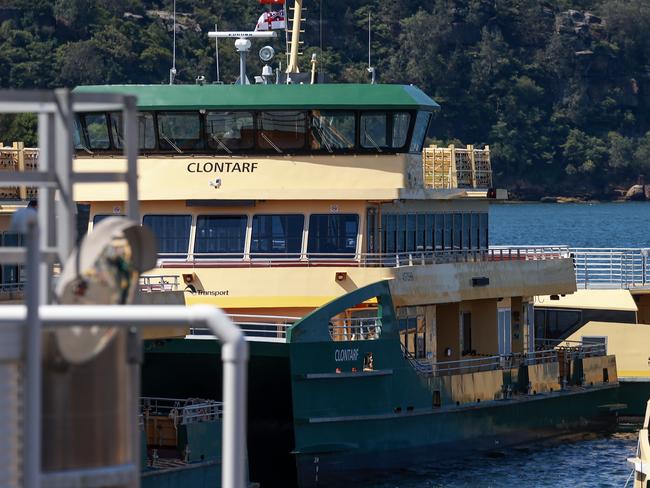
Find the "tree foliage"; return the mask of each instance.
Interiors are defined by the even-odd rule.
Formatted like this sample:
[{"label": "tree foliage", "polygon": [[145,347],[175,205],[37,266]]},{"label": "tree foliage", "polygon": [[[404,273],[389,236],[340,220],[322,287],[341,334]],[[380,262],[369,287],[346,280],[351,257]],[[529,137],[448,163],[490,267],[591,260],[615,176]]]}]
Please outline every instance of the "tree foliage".
[{"label": "tree foliage", "polygon": [[[368,82],[368,14],[372,19],[372,60],[382,83],[415,83],[442,105],[429,135],[439,143],[490,144],[497,183],[529,197],[560,193],[600,197],[611,195],[612,189],[632,183],[642,174],[650,174],[650,3],[644,0],[358,0],[314,0],[308,3],[305,49],[301,67],[307,70],[312,52],[319,55],[320,68],[335,82]],[[0,7],[0,88],[46,88],[105,83],[166,83],[172,61],[171,0],[5,0]],[[177,0],[177,80],[191,84],[199,74],[212,81],[216,78],[214,44],[206,35],[217,23],[220,30],[252,28],[262,8],[255,0]],[[0,139],[34,141],[33,116],[0,118]],[[237,77],[237,56],[230,42],[222,42],[220,52],[220,80],[231,83]],[[273,41],[277,52],[284,52],[284,39]],[[251,71],[261,71],[257,60],[251,56]],[[284,55],[275,58],[286,66]]]}]

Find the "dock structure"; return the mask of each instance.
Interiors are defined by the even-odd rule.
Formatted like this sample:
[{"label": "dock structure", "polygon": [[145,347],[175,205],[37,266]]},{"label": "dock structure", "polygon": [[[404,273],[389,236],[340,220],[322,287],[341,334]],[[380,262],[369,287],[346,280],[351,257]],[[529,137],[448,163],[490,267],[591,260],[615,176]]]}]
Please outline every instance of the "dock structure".
[{"label": "dock structure", "polygon": [[[139,430],[141,339],[138,328],[144,325],[163,327],[202,327],[222,341],[223,371],[223,455],[221,487],[242,488],[245,483],[245,430],[247,346],[242,333],[219,309],[212,307],[129,305],[116,307],[110,304],[54,305],[53,281],[55,265],[64,277],[68,266],[77,266],[76,273],[81,278],[81,267],[74,254],[83,255],[84,249],[74,245],[76,203],[73,198],[74,184],[116,182],[126,184],[126,216],[138,226],[140,218],[137,184],[137,126],[135,97],[116,94],[72,94],[68,89],[51,91],[0,90],[0,113],[38,113],[39,151],[17,144],[0,148],[0,200],[14,200],[11,233],[19,235],[20,239],[0,247],[0,266],[19,269],[14,285],[24,290],[24,304],[16,305],[4,300],[0,306],[0,429],[3,441],[0,450],[0,487],[16,488],[113,486],[135,488],[140,486],[140,434]],[[123,114],[125,132],[123,153],[126,170],[121,172],[77,172],[73,166],[73,114],[105,110],[119,111]],[[113,328],[115,333],[101,349],[84,352],[85,359],[76,362],[62,352],[59,360],[67,364],[65,371],[52,367],[51,353],[44,344],[60,339],[59,332],[71,328]],[[93,377],[107,361],[113,368],[102,368],[102,382]],[[35,198],[38,205],[15,205]],[[113,391],[112,397],[102,396],[102,390]],[[113,234],[105,236],[108,242],[117,238]],[[142,246],[134,254],[147,253]],[[113,402],[107,411],[105,402]],[[129,242],[130,248],[141,243]]]}]

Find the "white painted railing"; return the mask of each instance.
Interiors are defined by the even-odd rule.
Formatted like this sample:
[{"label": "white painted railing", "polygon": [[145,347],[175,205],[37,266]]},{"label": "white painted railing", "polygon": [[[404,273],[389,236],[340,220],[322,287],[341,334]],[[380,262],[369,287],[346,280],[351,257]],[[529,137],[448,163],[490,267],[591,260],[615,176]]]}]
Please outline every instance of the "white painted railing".
[{"label": "white painted railing", "polygon": [[574,341],[544,341],[541,348],[532,352],[516,353],[504,355],[480,356],[467,357],[459,360],[431,362],[425,359],[416,358],[402,346],[405,357],[416,371],[420,374],[428,376],[447,376],[497,370],[512,369],[521,366],[556,362],[560,361],[560,354],[563,360],[575,359],[587,357],[603,356],[607,353],[605,344]]},{"label": "white painted railing", "polygon": [[650,285],[650,271],[648,267],[648,256],[650,249],[646,248],[571,248],[570,253],[574,263],[578,288],[617,288],[626,289],[638,287],[644,287]]},{"label": "white painted railing", "polygon": [[170,253],[160,254],[157,267],[167,269],[180,268],[229,267],[311,267],[334,266],[365,267],[394,267],[462,262],[513,260],[539,260],[569,258],[569,248],[565,246],[492,246],[488,249],[427,249],[401,252],[381,253],[318,253],[296,254],[273,253],[261,254],[223,253]]},{"label": "white painted railing", "polygon": [[[258,339],[277,342],[282,342],[286,341],[287,331],[300,317],[265,315],[235,314],[227,315],[232,322],[240,328],[247,339]],[[209,330],[202,328],[191,328],[189,333],[188,338],[212,338]]]}]

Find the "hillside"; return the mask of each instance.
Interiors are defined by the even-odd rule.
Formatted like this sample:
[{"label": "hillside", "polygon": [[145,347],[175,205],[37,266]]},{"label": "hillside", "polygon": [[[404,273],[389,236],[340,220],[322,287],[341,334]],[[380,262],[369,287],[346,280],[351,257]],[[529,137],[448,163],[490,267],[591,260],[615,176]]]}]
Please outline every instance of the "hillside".
[{"label": "hillside", "polygon": [[[307,12],[305,67],[312,52],[320,53],[322,68],[334,81],[367,81],[367,17],[372,12],[372,55],[381,83],[415,83],[443,106],[429,135],[437,143],[490,144],[498,185],[512,188],[519,197],[536,199],[546,195],[568,195],[589,198],[611,198],[616,188],[628,186],[644,174],[650,175],[650,4],[647,0],[371,0],[306,0]],[[68,86],[92,83],[166,83],[171,62],[171,1],[99,0],[3,0],[0,7],[0,88],[26,88]],[[263,8],[255,0],[178,0],[177,80],[190,83],[199,75],[215,80],[214,44],[206,36],[217,22],[220,29],[252,29]],[[35,143],[33,117],[0,118],[0,139]],[[233,47],[224,41],[220,49],[222,81],[233,82],[238,67]],[[276,50],[282,50],[282,42],[276,41]]]}]

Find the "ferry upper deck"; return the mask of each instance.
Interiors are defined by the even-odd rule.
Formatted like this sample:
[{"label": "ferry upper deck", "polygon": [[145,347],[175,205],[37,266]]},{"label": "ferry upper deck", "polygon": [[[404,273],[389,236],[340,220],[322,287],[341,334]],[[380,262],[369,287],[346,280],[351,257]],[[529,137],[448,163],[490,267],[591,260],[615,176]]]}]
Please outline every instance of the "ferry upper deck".
[{"label": "ferry upper deck", "polygon": [[[452,184],[436,185],[430,168],[426,168],[422,158],[422,149],[437,103],[412,85],[387,85],[333,84],[329,85],[230,85],[106,86],[78,87],[79,91],[111,91],[137,95],[139,108],[140,196],[141,200],[348,200],[443,199],[472,195],[485,197],[488,184],[474,179],[468,189]],[[120,113],[92,113],[77,116],[76,166],[79,171],[116,170],[123,162],[120,154],[123,138],[122,118]],[[77,201],[120,201],[125,197],[119,185],[87,185],[74,194]]]}]

